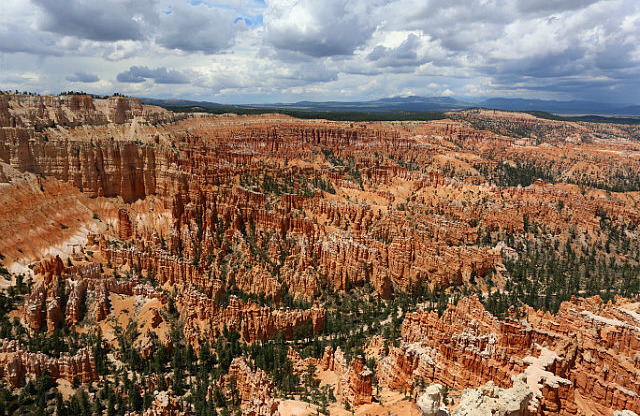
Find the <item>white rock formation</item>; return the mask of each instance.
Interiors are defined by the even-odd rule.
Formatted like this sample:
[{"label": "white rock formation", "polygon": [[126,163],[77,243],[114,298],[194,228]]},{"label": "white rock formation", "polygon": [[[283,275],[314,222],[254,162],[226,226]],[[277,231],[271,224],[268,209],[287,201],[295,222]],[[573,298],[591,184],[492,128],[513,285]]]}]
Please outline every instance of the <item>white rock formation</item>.
[{"label": "white rock formation", "polygon": [[438,416],[441,398],[441,394],[443,386],[439,384],[433,384],[426,389],[425,393],[421,395],[417,402],[418,407],[423,411],[422,416]]},{"label": "white rock formation", "polygon": [[533,395],[531,390],[527,383],[525,374],[521,374],[513,378],[513,387],[507,389],[499,388],[491,381],[477,389],[468,389],[464,390],[461,396],[459,405],[454,410],[452,416],[524,416],[528,415],[528,405]]}]

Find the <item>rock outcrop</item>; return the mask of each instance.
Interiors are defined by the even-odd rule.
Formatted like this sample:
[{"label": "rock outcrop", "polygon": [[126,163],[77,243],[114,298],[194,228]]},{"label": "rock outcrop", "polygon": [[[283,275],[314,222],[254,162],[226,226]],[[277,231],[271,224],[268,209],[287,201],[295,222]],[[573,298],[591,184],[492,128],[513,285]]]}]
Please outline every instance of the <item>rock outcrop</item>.
[{"label": "rock outcrop", "polygon": [[[213,343],[226,330],[237,331],[244,343],[262,342],[281,332],[287,340],[321,334],[328,312],[319,304],[337,292],[389,299],[400,292],[426,296],[457,285],[472,294],[514,285],[528,276],[508,275],[511,262],[544,245],[578,259],[597,258],[591,271],[603,265],[621,270],[617,282],[594,280],[593,287],[631,290],[636,257],[640,211],[636,203],[640,171],[637,127],[603,123],[571,123],[539,119],[530,115],[472,110],[450,114],[451,119],[429,122],[362,123],[297,120],[283,116],[180,116],[126,97],[96,99],[86,96],[39,97],[1,94],[0,103],[0,252],[29,274],[26,263],[47,253],[68,252],[76,266],[67,267],[59,256],[32,267],[36,278],[22,310],[28,330],[52,332],[62,324],[82,325],[89,317],[108,327],[112,311],[127,315],[114,294],[135,298],[136,306],[156,299],[136,345],[146,357],[153,354],[155,332],[164,323],[159,308],[169,295],[185,323],[184,339],[198,351],[202,339]],[[407,312],[402,328],[402,343],[385,354],[379,339],[377,377],[383,387],[417,394],[423,383],[439,383],[457,391],[486,384],[482,393],[466,395],[470,406],[482,407],[503,399],[517,374],[524,374],[532,393],[529,403],[532,413],[572,416],[591,405],[598,416],[612,409],[640,411],[638,299],[604,303],[596,297],[563,303],[555,316],[527,308],[513,309],[503,322],[490,315],[476,298],[465,298],[442,313]],[[327,350],[318,366],[338,374],[337,395],[353,406],[371,403],[372,374],[359,356],[348,362],[340,350]],[[3,362],[3,375],[16,385],[25,375],[25,362],[17,352]],[[288,355],[300,375],[309,363],[291,349]],[[234,375],[254,373],[251,363],[235,363]],[[157,412],[180,412],[172,397]],[[270,413],[272,404],[260,402],[252,412]],[[433,413],[436,396],[426,396],[422,403]],[[163,285],[168,295],[156,288],[146,280]],[[87,234],[87,251],[79,242]],[[583,282],[576,282],[576,290],[586,290]]]},{"label": "rock outcrop", "polygon": [[[227,264],[226,270],[238,290],[280,301],[286,291],[296,298],[312,300],[325,285],[339,292],[367,284],[385,299],[395,291],[421,291],[458,285],[498,274],[502,268],[500,251],[479,243],[479,234],[489,232],[524,233],[525,223],[539,223],[558,234],[570,223],[587,233],[600,231],[598,212],[607,214],[616,221],[640,223],[638,209],[615,197],[599,198],[540,181],[525,188],[489,186],[497,166],[528,162],[543,167],[548,161],[569,175],[594,174],[574,166],[569,169],[557,154],[572,151],[559,140],[567,132],[586,139],[594,137],[594,126],[575,125],[510,114],[497,113],[495,123],[539,130],[563,152],[540,148],[533,152],[514,138],[469,127],[466,122],[484,120],[489,114],[469,112],[455,116],[465,122],[447,120],[429,123],[367,124],[294,120],[280,116],[244,117],[191,117],[185,120],[158,108],[140,105],[139,100],[120,97],[100,100],[85,96],[42,97],[3,95],[0,108],[0,159],[20,171],[30,171],[70,183],[90,196],[121,197],[127,203],[155,195],[172,215],[172,229],[139,228],[143,254],[131,253],[132,257],[148,256],[155,274],[166,279],[186,280],[208,293],[208,281],[218,279],[227,248],[240,253],[241,261]],[[635,164],[623,173],[625,144],[620,153],[584,148],[585,155],[606,167],[594,181],[617,183],[621,177],[629,183],[640,169]],[[168,241],[164,251],[152,239],[159,230]],[[120,215],[121,236],[131,236],[125,216]],[[460,147],[454,156],[443,141]],[[613,129],[609,134],[621,139],[625,132]],[[72,128],[77,122],[90,127],[86,130]],[[54,124],[65,130],[48,129]]]},{"label": "rock outcrop", "polygon": [[[100,263],[89,263],[66,268],[62,264],[61,258],[57,257],[49,261],[42,262],[40,266],[34,269],[44,278],[34,284],[30,294],[25,297],[24,312],[25,321],[30,329],[36,333],[45,326],[50,334],[62,324],[63,320],[68,325],[78,324],[84,317],[86,294],[88,290],[94,293],[94,301],[95,319],[102,322],[110,313],[109,293],[113,293],[130,296],[141,295],[149,299],[158,299],[163,303],[167,302],[166,295],[160,290],[155,288],[148,282],[143,283],[138,277],[127,279],[120,279],[102,276],[100,270]],[[67,288],[68,297],[66,307],[63,312],[59,293],[62,280]],[[158,324],[161,320],[160,316],[153,319]]]},{"label": "rock outcrop", "polygon": [[359,356],[355,357],[349,365],[342,351],[339,346],[335,351],[328,345],[319,364],[320,371],[332,371],[338,376],[337,394],[345,401],[354,406],[371,403],[372,401],[372,371],[364,365],[363,357]]},{"label": "rock outcrop", "polygon": [[125,240],[130,239],[133,235],[133,227],[128,212],[124,209],[121,208],[118,213],[118,231],[120,238],[125,239]]},{"label": "rock outcrop", "polygon": [[422,410],[422,416],[440,416],[445,414],[445,410],[440,411],[440,405],[442,393],[443,386],[439,384],[431,384],[419,398],[417,402],[418,407]]},{"label": "rock outcrop", "polygon": [[67,302],[65,314],[65,323],[69,326],[79,323],[83,319],[84,305],[85,298],[88,282],[86,279],[74,281]]},{"label": "rock outcrop", "polygon": [[58,281],[57,279],[47,283],[42,280],[34,284],[31,293],[25,297],[24,312],[24,318],[30,330],[34,332],[39,332],[41,328],[46,327],[48,333],[53,333],[54,330],[60,326],[62,317],[61,302],[58,292]]},{"label": "rock outcrop", "polygon": [[25,297],[24,310],[24,318],[29,328],[33,331],[38,332],[44,325],[46,317],[46,310],[42,307],[46,305],[46,297],[47,293],[44,281],[41,281],[34,284],[30,294]]},{"label": "rock outcrop", "polygon": [[40,130],[46,127],[53,127],[57,126],[74,127],[81,125],[104,125],[109,123],[118,124],[126,123],[136,117],[142,118],[151,122],[170,122],[180,117],[158,107],[142,105],[139,98],[117,97],[111,97],[107,99],[95,99],[90,96],[84,95],[41,96],[33,95],[3,94],[0,98],[0,127],[17,127],[32,128]]},{"label": "rock outcrop", "polygon": [[348,371],[343,376],[347,384],[341,383],[342,388],[339,389],[339,393],[346,397],[348,402],[355,406],[371,403],[372,401],[372,371],[364,365],[363,357],[358,356],[353,359],[348,368]]},{"label": "rock outcrop", "polygon": [[523,375],[515,377],[512,388],[506,389],[499,388],[491,381],[477,389],[466,389],[461,395],[459,404],[452,413],[452,416],[525,416],[529,415],[528,406],[533,394],[527,383],[526,376]]},{"label": "rock outcrop", "polygon": [[277,333],[282,333],[285,338],[290,339],[294,337],[294,331],[308,329],[313,334],[319,334],[324,327],[327,312],[321,308],[315,308],[304,310],[278,309],[274,310],[251,303],[243,303],[235,296],[230,296],[228,306],[221,308],[210,298],[192,288],[187,288],[178,295],[176,306],[186,321],[184,329],[185,337],[194,347],[198,349],[200,339],[216,340],[223,332],[226,327],[229,331],[237,330],[243,340],[250,343],[269,339]]},{"label": "rock outcrop", "polygon": [[97,380],[98,376],[96,370],[94,357],[89,349],[81,349],[74,355],[64,353],[58,358],[53,358],[41,353],[29,353],[24,346],[13,340],[6,340],[2,339],[0,345],[0,376],[5,378],[13,388],[23,386],[26,376],[34,378],[47,370],[53,379],[62,378],[71,382],[76,378],[83,383]]},{"label": "rock outcrop", "polygon": [[273,398],[274,391],[271,379],[267,375],[262,369],[256,367],[255,371],[250,368],[256,365],[242,357],[236,357],[231,363],[228,374],[221,379],[220,384],[225,391],[231,396],[231,390],[237,391],[241,401],[240,405],[242,410],[242,415],[253,416],[280,416],[278,410],[279,400]]},{"label": "rock outcrop", "polygon": [[[185,407],[181,399],[173,395],[171,391],[160,391],[155,394],[150,408],[144,410],[141,416],[185,416],[189,415],[189,411],[185,409]],[[131,412],[128,416],[134,416],[138,414],[135,412]]]}]

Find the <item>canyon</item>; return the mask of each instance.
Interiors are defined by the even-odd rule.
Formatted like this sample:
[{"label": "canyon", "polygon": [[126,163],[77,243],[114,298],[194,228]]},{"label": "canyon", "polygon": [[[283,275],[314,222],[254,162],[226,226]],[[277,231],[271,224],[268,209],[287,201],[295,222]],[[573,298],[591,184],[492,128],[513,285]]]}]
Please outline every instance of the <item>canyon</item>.
[{"label": "canyon", "polygon": [[130,414],[208,414],[231,409],[247,415],[323,414],[402,414],[502,412],[511,415],[613,415],[615,410],[640,413],[639,352],[640,344],[640,207],[640,145],[635,125],[544,120],[528,114],[466,109],[434,121],[354,122],[297,119],[277,114],[243,116],[176,113],[126,97],[99,99],[81,95],[43,96],[0,94],[0,287],[5,310],[1,318],[0,375],[12,392],[25,391],[48,375],[67,401],[92,388],[91,400],[102,404],[114,391],[128,399],[112,406]]}]

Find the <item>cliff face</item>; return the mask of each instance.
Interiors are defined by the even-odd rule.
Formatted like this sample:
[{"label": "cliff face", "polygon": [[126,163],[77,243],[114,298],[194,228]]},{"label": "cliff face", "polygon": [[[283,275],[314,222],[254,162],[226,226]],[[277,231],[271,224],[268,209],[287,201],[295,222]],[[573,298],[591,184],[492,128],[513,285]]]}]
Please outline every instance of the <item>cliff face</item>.
[{"label": "cliff face", "polygon": [[598,414],[607,414],[603,409],[626,409],[638,412],[640,384],[636,376],[635,347],[640,341],[640,330],[635,315],[636,303],[621,299],[615,304],[603,304],[598,297],[565,302],[556,317],[526,308],[522,312],[526,318],[520,321],[510,319],[500,322],[490,315],[475,298],[464,298],[456,306],[450,305],[440,319],[435,312],[408,313],[402,325],[403,343],[399,348],[391,348],[389,355],[379,363],[378,378],[381,385],[400,390],[410,390],[420,381],[431,383],[437,382],[459,389],[475,387],[489,381],[503,387],[511,386],[513,376],[524,373],[533,393],[531,407],[533,414],[550,414],[573,415],[588,402]]},{"label": "cliff face", "polygon": [[58,124],[72,126],[83,124],[107,124],[107,115],[97,110],[94,104],[94,99],[88,96],[30,96],[9,94],[0,96],[0,127],[33,127],[37,129]]},{"label": "cliff face", "polygon": [[[91,196],[122,196],[125,201],[130,202],[155,193],[157,181],[162,178],[167,166],[161,154],[135,136],[131,137],[138,119],[143,123],[174,122],[177,116],[158,107],[143,106],[139,99],[118,97],[113,97],[107,100],[95,100],[88,96],[64,96],[60,97],[3,95],[0,99],[0,159],[21,171],[27,171],[55,178],[70,183]],[[112,128],[110,132],[108,126],[116,126],[128,123],[128,130]],[[80,126],[96,126],[94,132],[73,127]],[[128,135],[130,140],[119,140]],[[156,155],[160,160],[156,164]]]},{"label": "cliff face", "polygon": [[125,209],[120,209],[118,213],[118,233],[121,239],[128,239],[132,237],[133,233],[133,228],[130,217]]},{"label": "cliff face", "polygon": [[[295,120],[278,116],[250,117],[192,117],[182,121],[164,110],[139,104],[139,100],[117,97],[97,101],[85,96],[45,97],[4,95],[0,103],[0,159],[19,170],[27,170],[70,183],[90,196],[121,197],[127,203],[155,195],[172,215],[173,225],[170,230],[141,229],[139,236],[150,256],[167,258],[154,241],[163,230],[168,252],[194,267],[177,264],[201,290],[210,290],[200,276],[210,274],[218,280],[220,267],[224,262],[236,289],[280,301],[287,294],[310,301],[326,286],[340,292],[368,284],[385,299],[397,291],[423,291],[461,285],[494,276],[499,280],[503,266],[500,252],[478,240],[482,233],[524,233],[526,224],[542,224],[554,234],[563,234],[567,223],[592,236],[601,230],[597,213],[605,213],[618,221],[640,222],[640,212],[620,199],[596,197],[540,182],[525,188],[491,186],[489,181],[497,167],[516,165],[532,157],[517,140],[474,129],[457,122],[379,124],[331,123]],[[535,164],[555,163],[557,155],[541,147]],[[243,258],[236,265],[224,257],[230,247]],[[585,145],[584,151],[595,158],[601,152]],[[84,129],[60,122],[63,118],[82,124]],[[570,145],[554,142],[564,152],[572,154]],[[604,165],[620,163],[613,152]],[[590,129],[575,127],[577,134],[590,135]],[[616,169],[603,174],[614,182]],[[450,153],[448,143],[459,147],[457,154]],[[529,127],[534,121],[525,119],[517,121]],[[164,267],[157,267],[155,272],[165,274]],[[541,120],[535,124],[549,130]]]},{"label": "cliff face", "polygon": [[82,95],[48,96],[39,96],[4,94],[0,98],[0,127],[22,127],[40,130],[46,127],[62,126],[67,127],[75,127],[81,125],[102,125],[110,123],[121,124],[139,117],[151,122],[170,122],[176,119],[175,115],[158,107],[142,105],[139,98],[113,97],[106,99],[95,99],[90,96]]},{"label": "cliff face", "polygon": [[[468,280],[472,274],[482,276],[492,271],[500,261],[499,252],[476,246],[477,232],[464,223],[450,223],[430,214],[423,218],[407,218],[406,211],[395,209],[400,196],[374,188],[391,186],[393,177],[403,177],[409,187],[438,189],[446,180],[439,174],[419,175],[402,168],[362,160],[355,169],[379,200],[375,202],[353,203],[350,195],[359,192],[347,178],[356,174],[322,164],[282,166],[281,160],[309,158],[308,145],[322,148],[340,145],[360,148],[364,142],[382,151],[387,140],[392,140],[402,149],[411,148],[410,140],[400,138],[389,130],[371,131],[348,125],[332,128],[316,123],[283,122],[277,130],[265,127],[268,122],[258,119],[257,126],[212,119],[191,119],[178,125],[168,124],[155,128],[136,121],[154,122],[149,110],[132,100],[114,99],[109,101],[107,115],[111,127],[94,126],[90,131],[78,129],[34,129],[30,113],[16,112],[17,97],[6,100],[4,113],[22,122],[0,130],[0,158],[22,172],[26,170],[70,183],[89,196],[121,197],[127,203],[153,195],[159,197],[166,208],[170,208],[174,221],[169,247],[172,254],[180,250],[190,264],[197,254],[200,261],[193,266],[214,270],[204,259],[218,256],[230,246],[242,251],[245,267],[230,265],[229,270],[237,289],[278,300],[284,295],[282,281],[294,296],[312,300],[325,285],[341,292],[369,282],[383,298],[388,298],[394,290],[419,290],[425,286],[447,287]],[[345,191],[341,198],[327,198],[320,188],[332,188],[334,183]],[[270,159],[267,170],[257,171],[264,162],[261,152]],[[252,177],[258,186],[245,184],[243,177]],[[256,242],[265,255],[256,258]],[[121,221],[128,239],[129,231],[123,216]],[[39,100],[34,98],[28,105],[37,107]],[[140,235],[148,243],[152,235]],[[101,111],[101,104],[95,102],[96,111]]]},{"label": "cliff face", "polygon": [[[44,253],[50,252],[54,255],[61,254],[60,247],[64,251],[68,242],[76,236],[81,236],[90,225],[92,211],[89,207],[93,201],[71,185],[52,178],[44,178],[28,172],[20,172],[9,165],[0,162],[0,168],[3,172],[4,181],[0,181],[0,252],[5,258],[3,262],[9,269],[16,260],[22,265],[15,272],[23,273],[27,272],[26,265],[31,262],[39,262]],[[78,243],[85,239],[80,237]]]},{"label": "cliff face", "polygon": [[64,272],[65,268],[60,257],[56,256],[55,258],[41,262],[39,266],[35,268],[36,273],[41,274],[43,279],[34,284],[30,294],[25,298],[24,309],[24,319],[30,329],[34,332],[39,332],[45,325],[50,335],[61,324],[62,310],[59,289],[59,280]]},{"label": "cliff face", "polygon": [[16,131],[0,129],[0,157],[16,169],[52,177],[72,184],[90,196],[105,196],[110,197],[121,196],[128,203],[156,192],[156,186],[159,175],[158,171],[167,165],[161,161],[156,162],[156,152],[147,146],[124,142],[99,141],[91,143],[62,140],[52,140],[45,142],[31,136],[33,132],[26,132],[22,135],[16,135]]}]

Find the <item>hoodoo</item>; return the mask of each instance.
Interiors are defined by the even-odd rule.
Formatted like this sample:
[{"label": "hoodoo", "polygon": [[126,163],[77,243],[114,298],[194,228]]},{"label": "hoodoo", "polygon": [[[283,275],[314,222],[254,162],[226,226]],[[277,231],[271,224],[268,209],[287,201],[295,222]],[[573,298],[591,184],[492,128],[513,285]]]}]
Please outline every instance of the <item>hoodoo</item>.
[{"label": "hoodoo", "polygon": [[217,414],[274,415],[304,414],[511,415],[626,415],[640,412],[640,298],[638,183],[640,179],[640,151],[634,125],[550,120],[527,114],[473,110],[449,112],[446,119],[432,121],[352,122],[300,119],[274,114],[244,116],[176,113],[124,97],[1,95],[0,100],[0,381],[0,408],[60,414],[88,406],[110,414],[147,415]]}]

